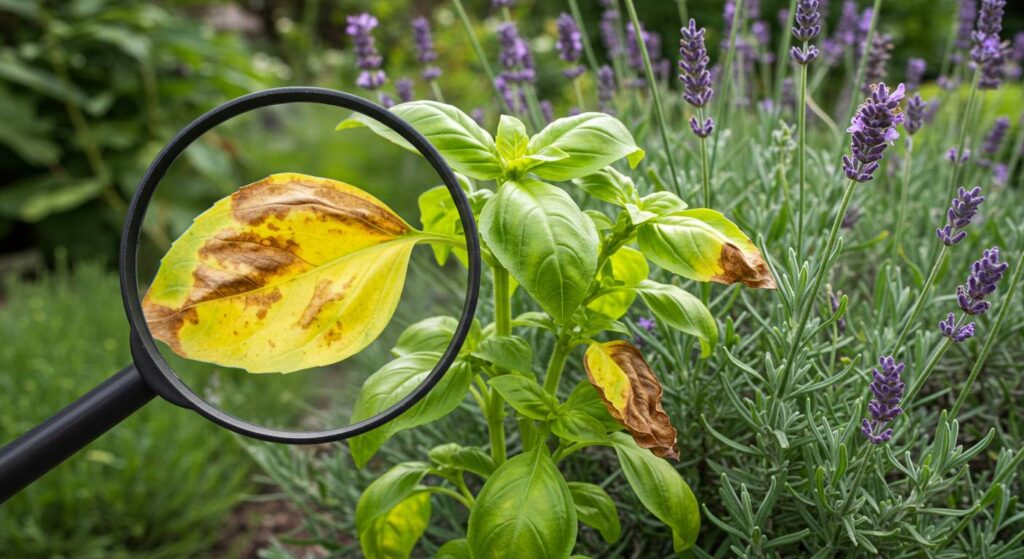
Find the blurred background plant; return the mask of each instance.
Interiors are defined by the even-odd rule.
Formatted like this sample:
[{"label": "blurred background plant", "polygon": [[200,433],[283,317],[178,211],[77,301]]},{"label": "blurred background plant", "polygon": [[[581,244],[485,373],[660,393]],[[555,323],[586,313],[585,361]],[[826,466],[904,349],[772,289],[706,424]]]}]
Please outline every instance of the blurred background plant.
[{"label": "blurred background plant", "polygon": [[[913,173],[901,178],[902,145],[857,197],[844,225],[845,253],[828,281],[847,298],[842,321],[829,322],[831,306],[817,300],[815,343],[798,369],[799,389],[777,399],[768,378],[783,358],[794,317],[782,304],[758,302],[733,287],[710,292],[712,312],[723,317],[724,347],[706,362],[680,352],[692,341],[639,315],[631,323],[661,378],[686,458],[680,465],[707,511],[698,556],[789,556],[828,545],[872,545],[885,555],[1018,557],[1021,543],[1020,458],[1024,442],[1018,406],[1024,387],[1016,366],[1024,357],[1024,313],[1018,299],[1003,322],[976,388],[957,419],[943,415],[983,349],[981,340],[958,344],[945,356],[894,445],[874,455],[880,463],[861,494],[850,480],[854,440],[867,394],[866,370],[890,346],[935,257],[934,228],[943,222],[950,171],[946,151],[956,146],[970,80],[959,21],[965,2],[922,0],[891,2],[829,2],[817,61],[809,67],[806,242],[798,245],[792,223],[797,93],[783,47],[792,1],[744,0],[737,15],[736,2],[637,2],[654,69],[668,60],[657,86],[668,119],[666,150],[647,89],[629,85],[645,74],[630,56],[624,2],[578,2],[579,15],[596,63],[612,68],[614,90],[603,102],[628,124],[649,155],[635,179],[643,192],[672,187],[675,177],[692,206],[700,199],[701,165],[674,70],[679,29],[686,15],[705,27],[718,97],[711,103],[718,128],[710,140],[716,206],[749,232],[758,232],[780,275],[798,283],[802,262],[788,251],[813,257],[842,189],[836,171],[847,117],[860,99],[857,50],[868,38],[866,10],[880,6],[876,74],[890,83],[907,80],[910,59],[925,60],[920,93],[932,112],[914,147]],[[520,0],[507,12],[488,0],[285,0],[142,2],[107,0],[0,0],[0,275],[5,278],[0,308],[0,439],[7,441],[129,360],[113,262],[126,203],[148,162],[179,127],[220,102],[266,86],[312,84],[356,92],[357,67],[345,17],[370,11],[380,23],[373,33],[390,81],[381,91],[398,99],[397,81],[411,78],[416,99],[438,95],[421,75],[411,22],[416,15],[429,18],[443,76],[435,83],[447,102],[481,114],[491,129],[501,110],[459,17],[460,5],[491,66],[498,69],[499,25],[511,18],[534,56],[536,113],[547,100],[558,117],[581,105],[596,111],[601,92],[588,51],[579,62],[589,71],[570,86],[559,58],[557,17],[577,3]],[[355,470],[342,447],[298,449],[232,442],[232,437],[188,414],[147,410],[0,509],[0,556],[30,557],[250,555],[263,545],[265,557],[351,555],[357,552],[352,522],[356,498],[375,473],[450,439],[485,445],[482,420],[467,407],[435,425],[396,436],[366,473]],[[395,185],[422,176],[422,167],[375,161],[363,137],[331,133],[335,122],[313,112],[291,114],[283,133],[277,121],[254,125],[245,141],[210,133],[191,148],[165,188],[183,194],[160,198],[145,231],[152,250],[159,253],[209,201],[245,183],[252,168],[297,164],[285,157],[293,137],[323,138],[322,151],[303,152],[306,161],[330,160],[332,153],[366,154],[366,164],[330,171],[358,176],[365,184]],[[983,247],[999,244],[1012,262],[1024,247],[1020,187],[1022,82],[1018,73],[985,98],[969,125],[975,156],[962,166],[962,184],[981,184],[991,201],[970,235],[936,273],[937,294],[905,347],[908,370],[925,363],[941,335],[934,326],[954,304],[953,288]],[[611,547],[586,528],[578,550],[596,556],[666,556],[665,536],[624,489],[621,475],[599,451],[566,461],[584,479],[603,478],[620,511],[624,537]],[[456,535],[464,512],[438,501],[434,518],[452,518],[433,525],[415,553],[425,556]],[[1024,6],[1009,2],[1001,37],[1012,40],[1024,26]],[[284,516],[268,541],[245,518]],[[836,517],[835,501],[851,518],[845,539],[823,520]],[[999,116],[1010,119],[1001,139],[982,141]],[[238,399],[274,398],[227,381]],[[417,203],[412,196],[394,208],[412,221]],[[606,37],[599,22],[613,17],[616,33]],[[899,200],[903,240],[893,243]],[[984,443],[965,459],[954,447]],[[979,333],[994,320],[983,316]]]}]

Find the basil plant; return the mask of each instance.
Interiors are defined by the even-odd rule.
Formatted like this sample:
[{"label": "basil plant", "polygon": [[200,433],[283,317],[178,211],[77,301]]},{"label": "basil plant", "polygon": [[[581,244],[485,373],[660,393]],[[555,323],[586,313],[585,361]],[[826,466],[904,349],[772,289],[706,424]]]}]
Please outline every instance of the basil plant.
[{"label": "basil plant", "polygon": [[[423,401],[388,427],[351,440],[351,453],[361,467],[393,433],[432,421],[452,412],[469,393],[489,421],[490,449],[450,444],[434,447],[424,461],[399,464],[373,482],[359,500],[356,520],[362,549],[368,557],[407,557],[429,522],[431,493],[457,500],[470,510],[465,537],[445,543],[437,556],[457,558],[526,557],[570,557],[580,521],[596,529],[609,544],[619,539],[620,527],[614,502],[602,488],[585,480],[564,480],[558,464],[573,453],[594,445],[613,448],[626,478],[642,504],[671,530],[677,551],[694,545],[700,526],[698,504],[690,488],[666,458],[678,458],[676,432],[661,405],[662,386],[639,350],[627,341],[629,332],[619,320],[639,298],[659,320],[696,337],[706,358],[719,340],[717,323],[701,300],[676,285],[651,281],[648,261],[683,278],[724,283],[742,282],[751,287],[775,287],[768,268],[750,239],[718,211],[692,208],[669,191],[641,196],[629,176],[612,166],[622,159],[633,169],[645,155],[622,122],[604,113],[585,113],[554,121],[532,137],[516,117],[502,116],[494,137],[457,108],[430,100],[397,105],[391,109],[425,135],[457,172],[476,181],[492,181],[493,190],[463,181],[479,224],[484,259],[493,274],[494,322],[470,337],[457,364]],[[410,326],[401,336],[393,352],[398,358],[368,379],[358,400],[355,419],[366,418],[393,404],[403,391],[393,389],[412,375],[424,375],[445,346],[457,321],[439,316]],[[461,234],[459,218],[443,185],[422,194],[419,203],[425,233]],[[518,334],[527,329],[542,330],[555,343],[543,376],[532,369],[532,347]],[[562,373],[571,350],[585,344],[583,363],[589,382],[563,387]],[[338,125],[339,130],[363,126],[410,150],[405,141],[375,121],[356,115]],[[512,317],[509,297],[517,284],[541,310]],[[506,413],[511,412],[521,433],[522,452],[509,457],[505,444]],[[569,192],[606,203],[614,212],[582,211]],[[458,248],[434,244],[438,263],[460,256]],[[467,476],[479,478],[477,494],[470,491]]]},{"label": "basil plant", "polygon": [[[554,121],[532,137],[516,117],[502,116],[495,137],[454,106],[420,100],[391,108],[426,137],[461,177],[480,229],[483,258],[493,274],[494,323],[474,328],[455,364],[430,393],[395,421],[349,441],[354,462],[362,468],[394,433],[440,419],[471,397],[488,422],[489,449],[449,443],[433,448],[423,460],[398,464],[370,484],[357,505],[356,521],[361,548],[369,558],[408,557],[430,521],[432,495],[454,499],[470,510],[464,537],[443,544],[438,556],[452,558],[527,557],[568,558],[575,548],[579,522],[593,527],[611,545],[622,531],[614,502],[598,484],[564,478],[558,465],[574,453],[593,446],[611,447],[640,502],[671,531],[676,550],[689,549],[698,537],[700,519],[696,497],[668,459],[678,459],[677,433],[661,404],[662,385],[620,320],[639,298],[661,322],[699,339],[702,356],[710,356],[718,340],[718,324],[700,299],[674,284],[652,281],[649,262],[685,279],[774,288],[768,267],[749,238],[719,212],[692,208],[669,191],[641,195],[624,169],[635,167],[645,155],[623,123],[604,113],[586,113]],[[398,305],[412,248],[419,243],[430,245],[439,264],[466,257],[459,216],[443,185],[420,196],[422,231],[414,228],[381,202],[351,184],[285,172],[244,187],[200,215],[167,254],[143,304],[152,333],[180,355],[261,373],[292,371],[338,361],[363,349],[380,335]],[[367,378],[355,405],[354,422],[390,407],[429,372],[450,340],[458,321],[442,315],[411,325],[397,340],[393,360]],[[531,345],[520,335],[534,329],[554,342],[545,373],[534,372]],[[355,114],[337,129],[363,127],[412,151],[407,141],[376,121]],[[564,387],[563,368],[576,346],[581,346],[587,381]],[[536,305],[533,312],[511,316],[511,296],[519,287]],[[611,211],[581,210],[570,193],[602,202]],[[505,430],[514,424],[520,431],[518,452],[509,456]]]}]

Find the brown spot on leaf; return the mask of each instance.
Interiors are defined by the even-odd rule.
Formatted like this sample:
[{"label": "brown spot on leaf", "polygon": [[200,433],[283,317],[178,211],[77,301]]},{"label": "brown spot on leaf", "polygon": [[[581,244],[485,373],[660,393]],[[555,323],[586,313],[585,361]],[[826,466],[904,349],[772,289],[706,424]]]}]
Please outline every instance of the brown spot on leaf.
[{"label": "brown spot on leaf", "polygon": [[272,218],[282,220],[293,210],[300,209],[315,214],[320,221],[336,220],[350,227],[357,227],[377,236],[401,236],[409,231],[409,226],[400,218],[383,207],[355,195],[330,186],[334,182],[327,179],[318,179],[293,177],[285,183],[279,176],[267,178],[244,187],[231,196],[233,216],[238,220],[249,225],[258,225]]},{"label": "brown spot on leaf", "polygon": [[742,250],[732,243],[724,243],[720,255],[719,264],[723,271],[711,279],[716,282],[726,284],[741,282],[748,287],[757,288],[775,289],[776,285],[769,268],[759,252],[755,248],[752,253],[746,254]]},{"label": "brown spot on leaf", "polygon": [[[658,379],[638,349],[624,340],[592,345],[584,360],[584,366],[591,384],[595,386],[611,416],[626,428],[640,447],[649,449],[656,456],[679,460],[679,450],[676,442],[677,432],[663,408],[661,402],[663,390]],[[591,351],[603,351],[628,378],[629,388],[624,408],[620,411],[605,395],[606,388],[600,384],[589,358]]]},{"label": "brown spot on leaf", "polygon": [[198,314],[194,308],[189,308],[183,311],[173,309],[167,306],[153,303],[147,295],[141,303],[148,327],[153,337],[168,344],[175,353],[187,357],[180,343],[179,333],[186,321],[192,324],[198,323]]},{"label": "brown spot on leaf", "polygon": [[333,302],[341,300],[345,295],[349,284],[344,284],[339,292],[332,292],[332,282],[329,280],[320,280],[315,287],[314,292],[302,315],[299,320],[299,325],[303,328],[309,328],[316,320],[325,306]]}]

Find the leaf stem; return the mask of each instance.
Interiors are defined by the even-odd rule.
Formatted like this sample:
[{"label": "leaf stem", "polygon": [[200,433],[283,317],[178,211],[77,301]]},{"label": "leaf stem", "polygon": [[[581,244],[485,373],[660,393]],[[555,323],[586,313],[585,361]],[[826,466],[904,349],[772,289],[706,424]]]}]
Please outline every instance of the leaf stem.
[{"label": "leaf stem", "polygon": [[553,395],[556,394],[568,355],[571,349],[564,336],[559,336],[552,351],[547,368],[544,381],[544,390]]},{"label": "leaf stem", "polygon": [[950,412],[950,416],[955,418],[961,410],[970,391],[991,351],[1003,322],[1009,313],[1018,282],[1024,269],[1024,252],[1022,252],[1010,281],[1007,293],[1000,304],[1000,309],[996,319],[988,335],[980,353],[976,359],[967,379]]},{"label": "leaf stem", "polygon": [[807,294],[807,300],[801,301],[802,305],[799,314],[795,332],[788,350],[786,360],[780,380],[778,397],[784,395],[793,370],[795,358],[803,342],[803,336],[816,295],[820,290],[826,276],[831,268],[829,261],[838,241],[840,228],[855,189],[857,184],[855,180],[850,180],[842,199],[839,210],[834,221],[823,251],[820,256],[821,260],[813,278],[811,290]]},{"label": "leaf stem", "polygon": [[666,120],[660,96],[659,88],[655,78],[649,54],[641,32],[642,28],[634,5],[633,0],[624,0],[635,32],[634,34],[637,46],[642,55],[648,88],[651,94],[654,106],[664,150],[670,173],[672,176],[674,189],[677,196],[682,194],[682,187],[677,173],[674,153],[668,138],[667,128],[668,124]]},{"label": "leaf stem", "polygon": [[[499,393],[491,388],[489,399],[487,418],[492,457],[496,465],[504,463],[507,457],[504,423],[505,412],[504,401]],[[494,285],[495,331],[496,336],[504,336],[511,334],[511,312],[508,271],[497,265],[493,270]]]}]

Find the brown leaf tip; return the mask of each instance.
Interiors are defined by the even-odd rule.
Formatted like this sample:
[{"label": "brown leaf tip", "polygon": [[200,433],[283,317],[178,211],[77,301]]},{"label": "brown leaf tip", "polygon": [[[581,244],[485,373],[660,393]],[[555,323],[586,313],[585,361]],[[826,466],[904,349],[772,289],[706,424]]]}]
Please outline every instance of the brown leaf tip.
[{"label": "brown leaf tip", "polygon": [[722,246],[719,261],[722,272],[711,279],[714,281],[725,284],[740,282],[751,288],[776,289],[776,283],[767,264],[758,250],[752,246],[752,252],[745,253],[733,243],[727,243]]}]

